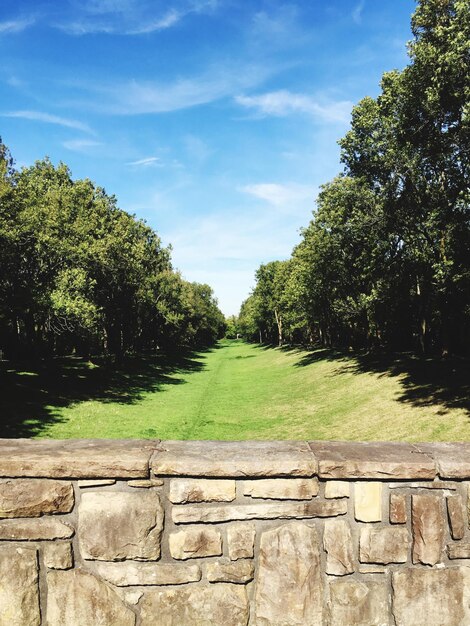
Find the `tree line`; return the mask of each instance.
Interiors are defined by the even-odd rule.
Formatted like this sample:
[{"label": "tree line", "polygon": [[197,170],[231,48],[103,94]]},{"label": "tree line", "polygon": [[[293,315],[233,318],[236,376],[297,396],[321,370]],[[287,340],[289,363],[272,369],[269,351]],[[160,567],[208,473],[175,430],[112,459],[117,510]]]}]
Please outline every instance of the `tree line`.
[{"label": "tree line", "polygon": [[0,349],[10,358],[71,354],[85,355],[108,354],[120,357],[127,353],[164,348],[168,350],[183,346],[199,347],[213,342],[224,333],[224,318],[208,285],[185,281],[171,264],[171,247],[164,247],[157,233],[143,221],[118,208],[116,198],[89,180],[73,180],[69,168],[62,163],[55,167],[48,158],[20,170],[16,169],[9,150],[0,140]]},{"label": "tree line", "polygon": [[470,353],[470,5],[467,0],[420,0],[411,19],[413,38],[408,45],[409,62],[403,71],[390,71],[382,76],[380,96],[363,98],[353,109],[350,129],[340,141],[343,170],[336,178],[322,186],[312,220],[301,232],[301,240],[288,260],[266,263],[257,270],[255,290],[242,305],[238,321],[238,330],[251,340],[275,343],[320,342],[324,345],[363,349],[378,346],[396,350],[415,350],[424,353]]}]

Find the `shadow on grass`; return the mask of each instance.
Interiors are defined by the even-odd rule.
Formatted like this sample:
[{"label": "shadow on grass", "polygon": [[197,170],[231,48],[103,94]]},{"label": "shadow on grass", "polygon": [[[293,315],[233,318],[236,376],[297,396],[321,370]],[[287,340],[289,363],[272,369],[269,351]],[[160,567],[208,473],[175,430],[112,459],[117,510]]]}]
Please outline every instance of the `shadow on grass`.
[{"label": "shadow on grass", "polygon": [[46,426],[61,421],[57,413],[57,408],[67,407],[75,403],[90,400],[127,404],[137,403],[145,393],[162,391],[166,385],[178,385],[186,382],[177,375],[183,375],[189,372],[199,371],[204,368],[203,355],[213,349],[197,352],[188,352],[171,355],[160,354],[152,356],[126,358],[123,363],[118,365],[105,359],[93,359],[93,363],[74,357],[38,361],[34,363],[24,363],[0,362],[0,437],[8,438],[31,437],[39,434]]},{"label": "shadow on grass", "polygon": [[436,405],[441,405],[442,409],[439,414],[445,415],[449,410],[459,408],[465,410],[470,418],[470,359],[451,357],[445,359],[435,358],[424,358],[408,353],[391,354],[377,353],[352,354],[345,352],[323,349],[317,349],[302,356],[296,365],[300,367],[324,360],[338,362],[338,368],[334,375],[345,373],[374,373],[380,376],[399,377],[400,381],[401,392],[397,399],[402,402],[422,407]]}]

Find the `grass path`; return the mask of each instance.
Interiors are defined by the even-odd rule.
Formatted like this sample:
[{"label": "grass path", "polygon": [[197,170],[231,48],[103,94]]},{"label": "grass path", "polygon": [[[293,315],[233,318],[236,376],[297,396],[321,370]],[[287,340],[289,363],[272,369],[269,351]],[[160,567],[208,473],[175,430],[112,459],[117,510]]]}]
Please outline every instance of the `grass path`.
[{"label": "grass path", "polygon": [[197,354],[190,369],[177,369],[164,377],[157,386],[145,385],[131,401],[114,393],[112,398],[96,398],[47,408],[51,416],[48,423],[36,436],[58,438],[80,437],[198,439],[297,439],[394,440],[420,441],[427,440],[470,440],[470,411],[468,389],[460,384],[461,374],[445,365],[436,370],[434,362],[392,361],[382,363],[319,351],[311,353],[295,350],[268,349],[235,341],[223,341],[213,351]]}]

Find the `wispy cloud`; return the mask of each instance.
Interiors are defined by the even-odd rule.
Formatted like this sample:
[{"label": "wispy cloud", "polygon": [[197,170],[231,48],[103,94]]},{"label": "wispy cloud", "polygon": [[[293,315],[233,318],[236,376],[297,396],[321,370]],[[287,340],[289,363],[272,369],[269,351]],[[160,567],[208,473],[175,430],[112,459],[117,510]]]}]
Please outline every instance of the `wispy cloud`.
[{"label": "wispy cloud", "polygon": [[19,19],[0,22],[0,34],[11,34],[18,33],[23,31],[30,26],[36,21],[34,17],[25,18]]},{"label": "wispy cloud", "polygon": [[362,22],[362,15],[365,5],[365,0],[360,0],[356,6],[354,8],[351,15],[353,20],[356,24],[361,24]]},{"label": "wispy cloud", "polygon": [[94,134],[94,131],[87,125],[77,120],[61,117],[43,112],[27,110],[18,110],[20,111],[15,111],[0,113],[1,117],[19,118],[24,119],[57,125],[82,131],[87,133]]},{"label": "wispy cloud", "polygon": [[235,99],[238,104],[246,108],[253,109],[263,116],[276,116],[281,117],[296,113],[306,114],[325,121],[345,123],[349,121],[350,114],[353,104],[351,101],[320,101],[311,96],[299,93],[295,93],[285,90],[281,90],[253,96],[238,95]]},{"label": "wispy cloud", "polygon": [[134,161],[128,163],[128,165],[135,167],[161,167],[163,164],[160,158],[158,157],[147,157],[149,158],[145,158]]},{"label": "wispy cloud", "polygon": [[295,209],[296,205],[309,200],[313,204],[317,189],[311,186],[302,185],[294,183],[287,184],[271,183],[260,183],[256,184],[248,185],[238,188],[241,192],[246,193],[277,207],[283,207],[287,209]]},{"label": "wispy cloud", "polygon": [[102,143],[97,141],[85,139],[76,139],[72,140],[68,140],[63,142],[63,146],[67,149],[71,151],[88,153],[91,149],[102,145]]}]

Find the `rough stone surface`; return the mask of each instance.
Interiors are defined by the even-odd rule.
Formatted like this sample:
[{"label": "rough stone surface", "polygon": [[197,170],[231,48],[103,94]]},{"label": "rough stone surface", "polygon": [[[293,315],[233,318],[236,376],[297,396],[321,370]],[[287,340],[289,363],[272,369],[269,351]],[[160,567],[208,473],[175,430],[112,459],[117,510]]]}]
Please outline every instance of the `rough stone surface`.
[{"label": "rough stone surface", "polygon": [[238,560],[238,561],[226,563],[227,562],[222,562],[208,563],[206,571],[207,579],[211,582],[225,582],[239,584],[244,584],[252,580],[254,575],[254,563],[250,560]]},{"label": "rough stone surface", "polygon": [[0,481],[0,518],[33,517],[38,517],[45,514],[62,513],[67,513],[72,510],[74,503],[74,495],[72,483],[63,481],[34,479],[5,479]]},{"label": "rough stone surface", "polygon": [[392,586],[393,590],[392,601],[393,612],[396,626],[465,626],[470,623],[470,569],[463,567],[458,568],[440,569],[411,568],[392,572]]},{"label": "rough stone surface", "polygon": [[50,569],[56,569],[65,570],[73,567],[73,556],[71,543],[66,542],[49,543],[44,546],[43,551],[43,558],[45,566]]},{"label": "rough stone surface", "polygon": [[412,497],[412,519],[413,541],[412,557],[413,563],[420,563],[428,565],[434,565],[441,560],[444,542],[445,524],[445,518],[443,500],[442,496],[431,494],[414,494]]},{"label": "rough stone surface", "polygon": [[47,573],[47,622],[48,626],[83,626],[88,625],[113,626],[135,626],[135,614],[123,604],[117,594],[104,583],[92,575],[81,570],[51,571]]},{"label": "rough stone surface", "polygon": [[216,501],[223,502],[230,502],[234,500],[236,496],[236,489],[235,480],[185,479],[172,478],[170,484],[170,493],[169,498],[171,502],[180,504],[183,503],[208,502]]},{"label": "rough stone surface", "polygon": [[94,487],[107,486],[115,484],[117,480],[111,479],[92,479],[86,480],[78,480],[77,483],[79,488],[85,488]]},{"label": "rough stone surface", "polygon": [[164,482],[163,480],[154,478],[149,479],[139,479],[128,481],[128,486],[135,488],[149,488],[163,486]]},{"label": "rough stone surface", "polygon": [[386,527],[378,528],[370,526],[361,529],[360,540],[359,560],[363,563],[377,563],[381,564],[398,563],[406,563],[408,556],[409,539],[407,527]]},{"label": "rough stone surface", "polygon": [[205,507],[190,506],[173,506],[172,516],[175,523],[188,523],[209,522],[213,523],[234,520],[265,519],[277,519],[327,517],[341,515],[347,513],[347,502],[342,500],[320,501],[313,501],[302,503],[249,504]]},{"label": "rough stone surface", "polygon": [[358,482],[354,484],[355,507],[355,516],[356,520],[366,522],[377,522],[382,520],[382,483],[378,482]]},{"label": "rough stone surface", "polygon": [[425,443],[415,444],[418,449],[424,453],[432,457],[435,461],[439,477],[443,479],[464,479],[470,477],[470,442],[441,443]]},{"label": "rough stone surface", "polygon": [[235,523],[229,525],[227,529],[227,537],[229,558],[232,560],[236,560],[246,558],[252,558],[254,554],[255,525],[251,523]]},{"label": "rough stone surface", "polygon": [[390,489],[415,489],[442,490],[448,490],[455,491],[457,487],[456,483],[445,481],[436,480],[432,481],[408,482],[391,483],[389,486]]},{"label": "rough stone surface", "polygon": [[256,586],[255,613],[255,622],[257,626],[271,626],[276,624],[284,626],[316,626],[323,623],[323,589],[319,541],[315,528],[301,522],[292,522],[265,532],[261,535],[261,539]]},{"label": "rough stone surface", "polygon": [[211,441],[164,441],[160,445],[152,458],[151,465],[153,472],[158,475],[170,475],[219,477],[276,476],[311,476],[317,474],[317,463],[308,445],[304,442],[274,441],[243,441],[239,442]]},{"label": "rough stone surface", "polygon": [[451,534],[454,540],[461,540],[465,534],[465,527],[466,525],[464,517],[464,507],[462,497],[457,494],[447,497],[447,509]]},{"label": "rough stone surface", "polygon": [[406,443],[396,442],[333,442],[311,442],[310,446],[318,461],[318,475],[322,478],[347,478],[406,479],[433,479],[436,475],[435,463],[430,456],[419,451],[415,445]]},{"label": "rough stone surface", "polygon": [[151,491],[141,492],[86,491],[82,496],[79,508],[79,537],[81,553],[84,559],[115,560],[131,559],[144,560],[157,560],[160,556],[160,539],[163,527],[163,511],[158,494]]},{"label": "rough stone surface", "polygon": [[243,481],[242,491],[245,496],[249,496],[253,498],[291,500],[310,500],[318,494],[319,487],[317,478],[303,479],[285,479],[280,478],[276,479],[266,479]]},{"label": "rough stone surface", "polygon": [[350,493],[350,483],[346,481],[327,481],[325,484],[325,498],[329,499],[349,497]]},{"label": "rough stone surface", "polygon": [[332,575],[341,576],[352,573],[354,569],[353,547],[350,527],[347,521],[340,519],[338,520],[326,520],[325,523],[323,541],[324,548],[327,554],[326,565],[326,573]]},{"label": "rough stone surface", "polygon": [[5,545],[0,547],[0,624],[6,626],[39,626],[40,621],[37,550],[29,548],[22,548]]},{"label": "rough stone surface", "polygon": [[186,588],[147,591],[141,602],[141,626],[153,626],[157,624],[164,626],[247,626],[249,615],[249,608],[246,592],[244,586],[221,583],[207,586],[197,585]]},{"label": "rough stone surface", "polygon": [[45,517],[37,519],[9,519],[0,521],[0,540],[11,540],[22,541],[64,539],[70,538],[74,535],[74,531],[73,527],[54,518]]},{"label": "rough stone surface", "polygon": [[384,565],[372,564],[360,564],[358,569],[359,573],[364,574],[383,574],[387,571]]},{"label": "rough stone surface", "polygon": [[177,585],[199,581],[201,578],[201,572],[198,565],[184,565],[172,563],[147,563],[126,561],[120,563],[106,562],[96,563],[96,572],[104,579],[114,585],[120,587],[124,587],[136,585],[142,586],[153,585]]},{"label": "rough stone surface", "polygon": [[466,543],[460,543],[456,544],[451,544],[447,546],[447,550],[449,559],[453,560],[458,559],[470,559],[470,544]]},{"label": "rough stone surface", "polygon": [[170,533],[169,540],[170,552],[173,558],[182,560],[211,556],[220,556],[222,553],[222,538],[220,533],[217,529],[209,527],[190,527],[175,533]]},{"label": "rough stone surface", "polygon": [[389,626],[389,607],[388,592],[385,581],[375,582],[362,582],[358,580],[347,579],[330,582],[330,626]]},{"label": "rough stone surface", "polygon": [[391,524],[405,524],[407,520],[406,501],[406,496],[400,494],[390,493],[390,501],[389,518]]},{"label": "rough stone surface", "polygon": [[62,440],[0,439],[0,476],[13,477],[83,478],[144,478],[149,476],[149,460],[159,441],[145,440],[141,441],[137,440],[76,439]]}]

